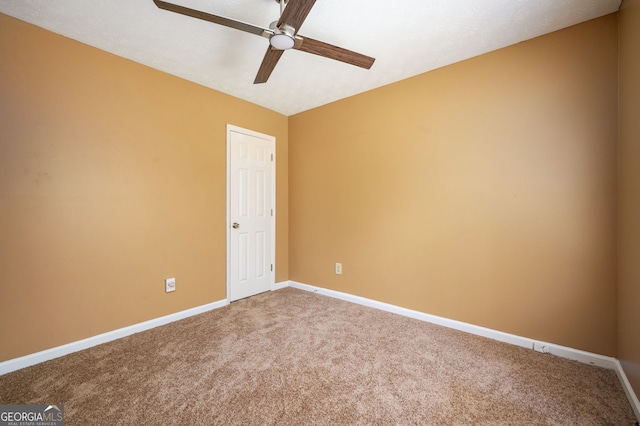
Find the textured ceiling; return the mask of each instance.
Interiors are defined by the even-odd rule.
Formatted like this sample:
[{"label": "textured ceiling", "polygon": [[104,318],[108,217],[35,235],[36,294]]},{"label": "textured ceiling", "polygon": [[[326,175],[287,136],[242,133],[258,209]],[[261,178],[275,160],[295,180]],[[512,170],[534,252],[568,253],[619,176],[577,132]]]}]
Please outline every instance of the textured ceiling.
[{"label": "textured ceiling", "polygon": [[[300,30],[300,34],[377,58],[370,71],[298,51],[286,51],[266,84],[254,85],[253,81],[268,45],[268,39],[158,9],[151,0],[0,0],[0,12],[98,48],[279,112],[290,115],[437,68],[617,11],[622,0],[318,0]],[[177,4],[265,27],[279,17],[279,6],[275,0],[174,0]]]}]

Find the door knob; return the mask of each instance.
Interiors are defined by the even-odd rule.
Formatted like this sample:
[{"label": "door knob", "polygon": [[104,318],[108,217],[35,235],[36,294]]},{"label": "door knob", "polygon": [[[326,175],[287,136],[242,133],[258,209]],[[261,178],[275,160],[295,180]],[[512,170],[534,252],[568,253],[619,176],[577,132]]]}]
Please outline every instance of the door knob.
[{"label": "door knob", "polygon": [[238,229],[240,226],[240,224],[236,222],[235,221],[232,225],[232,226],[234,229]]}]

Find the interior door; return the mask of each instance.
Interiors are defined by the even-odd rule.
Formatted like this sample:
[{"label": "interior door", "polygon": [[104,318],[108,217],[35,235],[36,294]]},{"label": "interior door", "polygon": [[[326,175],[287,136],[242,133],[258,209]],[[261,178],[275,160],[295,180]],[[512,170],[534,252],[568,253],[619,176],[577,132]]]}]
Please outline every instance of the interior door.
[{"label": "interior door", "polygon": [[228,172],[227,195],[228,218],[227,245],[227,297],[230,302],[270,290],[275,282],[274,262],[275,246],[275,160],[274,156],[275,138],[231,125],[227,125]]}]

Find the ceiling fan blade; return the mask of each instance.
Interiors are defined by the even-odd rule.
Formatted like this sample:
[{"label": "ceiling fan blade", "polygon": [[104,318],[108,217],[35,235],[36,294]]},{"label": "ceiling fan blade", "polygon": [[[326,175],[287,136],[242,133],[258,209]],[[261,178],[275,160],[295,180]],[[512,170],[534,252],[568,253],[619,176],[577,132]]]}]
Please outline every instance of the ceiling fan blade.
[{"label": "ceiling fan blade", "polygon": [[299,46],[294,46],[294,49],[336,60],[367,69],[370,69],[376,59],[374,58],[317,40],[302,36],[297,37],[303,40]]},{"label": "ceiling fan blade", "polygon": [[275,49],[269,46],[259,69],[256,77],[253,84],[265,83],[268,79],[280,58],[284,52],[284,50]]},{"label": "ceiling fan blade", "polygon": [[284,24],[285,24],[294,28],[296,33],[308,15],[316,0],[289,0],[277,24],[278,29]]},{"label": "ceiling fan blade", "polygon": [[215,15],[159,0],[153,0],[158,8],[195,18],[214,23],[246,32],[258,35],[265,37],[269,37],[274,32],[271,30],[250,24]]}]

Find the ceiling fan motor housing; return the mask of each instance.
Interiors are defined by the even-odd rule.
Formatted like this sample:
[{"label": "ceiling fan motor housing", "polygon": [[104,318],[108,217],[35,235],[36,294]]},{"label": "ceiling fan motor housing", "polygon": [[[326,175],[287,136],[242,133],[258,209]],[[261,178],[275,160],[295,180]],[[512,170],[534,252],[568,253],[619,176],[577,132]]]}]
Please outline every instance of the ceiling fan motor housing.
[{"label": "ceiling fan motor housing", "polygon": [[284,25],[280,28],[277,27],[277,21],[273,21],[269,26],[274,32],[274,33],[269,40],[272,47],[276,49],[283,50],[287,50],[293,48],[295,44],[295,29],[288,25]]}]

